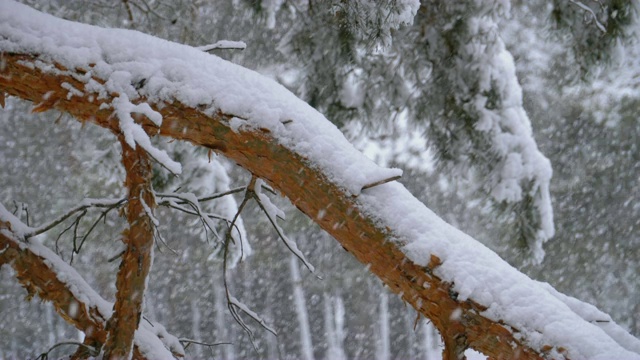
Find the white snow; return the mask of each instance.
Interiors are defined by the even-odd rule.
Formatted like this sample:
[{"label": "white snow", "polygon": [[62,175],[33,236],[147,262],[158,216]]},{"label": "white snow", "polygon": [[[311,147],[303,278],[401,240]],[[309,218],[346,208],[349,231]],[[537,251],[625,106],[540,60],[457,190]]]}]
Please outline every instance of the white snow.
[{"label": "white snow", "polygon": [[[260,127],[268,130],[284,146],[309,159],[333,181],[343,187],[352,195],[359,194],[363,186],[377,180],[401,175],[401,169],[383,169],[353,150],[339,130],[309,105],[299,100],[282,86],[251,71],[189,46],[173,43],[134,31],[101,28],[62,20],[9,0],[1,0],[0,5],[0,51],[43,54],[43,58],[56,62],[68,69],[82,69],[105,81],[104,85],[88,80],[84,92],[97,94],[99,98],[111,93],[119,94],[113,105],[128,137],[128,143],[135,141],[172,172],[179,173],[179,167],[161,152],[154,150],[147,136],[139,132],[130,115],[132,111],[142,111],[147,117],[154,112],[132,106],[144,97],[149,104],[177,101],[191,107],[205,106],[207,115],[219,111],[247,120],[247,129]],[[42,67],[42,71],[65,72],[50,66]],[[133,85],[144,84],[138,89]],[[294,120],[283,125],[286,120]]]},{"label": "white snow", "polygon": [[11,229],[5,229],[4,227],[0,227],[0,231],[5,232],[9,235],[9,234],[13,233],[13,237],[16,237],[20,239],[24,239],[26,234],[28,234],[34,230],[25,224],[21,221],[4,207],[2,203],[0,203],[0,222],[8,223]]},{"label": "white snow", "polygon": [[[31,229],[19,221],[0,204],[0,222],[10,222],[13,231],[1,230],[23,249],[27,249],[34,254],[42,258],[43,262],[55,273],[58,280],[63,283],[76,299],[85,304],[85,312],[92,308],[97,309],[98,313],[94,316],[90,311],[85,315],[97,322],[105,323],[112,316],[113,303],[104,300],[81,276],[77,271],[48,248],[33,238],[28,241],[21,241],[20,234],[25,229]],[[141,322],[141,326],[135,333],[134,342],[142,353],[148,358],[173,360],[174,356],[168,349],[179,354],[184,354],[184,350],[177,338],[165,331],[159,332],[162,328],[160,324],[154,324],[153,329]],[[69,312],[77,311],[72,307]]]},{"label": "white snow", "polygon": [[[578,301],[570,302],[549,287],[529,278],[512,267],[485,246],[445,222],[411,195],[400,183],[389,183],[367,190],[357,198],[370,217],[377,220],[381,228],[393,226],[397,243],[410,260],[421,266],[428,266],[432,253],[444,262],[433,272],[444,281],[453,283],[460,300],[471,299],[489,308],[483,315],[494,320],[503,320],[506,324],[519,330],[523,340],[534,349],[540,349],[546,345],[566,347],[569,358],[582,359],[640,359],[640,354],[631,351],[637,351],[640,341],[629,335],[611,321],[608,326],[619,330],[607,332],[601,324],[582,319],[592,306]],[[599,312],[606,321],[611,319]]]},{"label": "white snow", "polygon": [[[468,19],[469,31],[474,35],[471,42],[463,47],[465,56],[470,58],[470,64],[459,72],[470,70],[477,74],[479,89],[471,95],[475,97],[466,105],[468,111],[480,117],[475,126],[476,130],[488,133],[491,139],[493,151],[498,153],[500,160],[490,180],[492,197],[498,202],[512,203],[522,201],[524,194],[522,184],[533,183],[530,194],[534,199],[534,204],[540,217],[540,227],[534,240],[529,243],[536,263],[540,263],[544,258],[543,243],[554,236],[553,212],[549,190],[549,185],[552,175],[551,163],[539,150],[532,133],[531,123],[523,107],[522,89],[517,80],[513,58],[499,36],[496,22],[487,16],[477,16]],[[500,103],[488,105],[489,98],[484,94],[494,92]]]},{"label": "white snow", "polygon": [[[411,261],[426,267],[432,254],[444,261],[434,272],[438,277],[453,284],[461,299],[470,298],[489,309],[483,315],[518,329],[524,342],[537,350],[547,345],[566,347],[569,358],[578,359],[640,359],[637,349],[638,340],[613,329],[613,324],[602,326],[584,320],[582,315],[589,314],[587,305],[562,298],[546,287],[517,271],[481,244],[443,221],[416,199],[400,184],[393,182],[360,191],[364,185],[401,174],[401,170],[381,168],[352,147],[338,129],[312,108],[276,83],[253,72],[191,47],[175,44],[133,31],[105,29],[73,23],[40,13],[12,1],[0,0],[0,52],[38,53],[42,59],[56,62],[70,69],[83,69],[106,81],[104,85],[89,82],[84,91],[99,95],[116,92],[123,103],[115,103],[116,112],[137,144],[143,146],[127,116],[133,109],[127,105],[144,98],[150,105],[178,101],[195,108],[206,108],[205,113],[210,114],[219,111],[245,119],[248,126],[237,127],[236,131],[248,131],[252,128],[266,128],[281,145],[303,156],[349,196],[356,195],[361,210],[377,222],[381,229],[392,228],[393,239]],[[525,155],[511,158],[504,175],[516,176],[520,173],[548,168],[541,159],[527,159]],[[529,133],[530,129],[514,123],[500,126],[510,126],[511,132]],[[506,136],[500,140],[509,154],[513,139]],[[518,196],[509,184],[499,194]],[[512,72],[510,59],[502,63],[501,71]],[[79,295],[93,297],[91,289],[83,289]],[[145,84],[137,89],[133,85],[143,79]],[[540,206],[548,206],[547,199],[540,199]],[[75,285],[83,283],[79,280],[68,280]],[[233,299],[235,305],[242,308],[242,304]],[[143,108],[145,115],[155,115]],[[73,270],[59,269],[64,274]],[[59,71],[42,67],[43,71]]]}]

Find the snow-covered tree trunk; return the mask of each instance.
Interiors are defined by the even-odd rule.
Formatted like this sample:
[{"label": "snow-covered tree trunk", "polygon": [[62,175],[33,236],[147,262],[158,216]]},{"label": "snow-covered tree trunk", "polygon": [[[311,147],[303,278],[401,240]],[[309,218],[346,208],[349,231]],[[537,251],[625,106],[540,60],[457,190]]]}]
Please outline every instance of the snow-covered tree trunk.
[{"label": "snow-covered tree trunk", "polygon": [[303,288],[301,283],[302,281],[298,267],[298,260],[293,254],[290,258],[289,265],[293,287],[293,295],[299,327],[300,335],[301,358],[305,360],[311,360],[314,358],[313,351],[313,347],[309,322],[306,302]]},{"label": "snow-covered tree trunk", "polygon": [[640,359],[640,342],[621,329],[605,314],[590,306],[558,293],[548,285],[535,282],[511,267],[485,247],[440,219],[397,183],[399,171],[380,168],[354,149],[335,127],[330,126],[326,119],[280,86],[252,72],[191,48],[166,42],[134,32],[95,28],[55,19],[13,2],[3,1],[0,5],[0,52],[3,65],[0,69],[0,101],[7,94],[33,101],[37,112],[55,108],[123,135],[175,173],[181,167],[152,145],[149,137],[157,134],[211,149],[231,159],[288,197],[294,205],[320,225],[403,299],[432,321],[445,341],[445,358],[457,358],[468,346],[494,358],[619,358]]}]

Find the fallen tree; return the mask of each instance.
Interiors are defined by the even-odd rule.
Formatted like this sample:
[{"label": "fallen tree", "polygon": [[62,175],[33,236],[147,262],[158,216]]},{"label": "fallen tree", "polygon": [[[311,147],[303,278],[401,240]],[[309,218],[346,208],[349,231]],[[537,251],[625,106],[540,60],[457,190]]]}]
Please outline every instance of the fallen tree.
[{"label": "fallen tree", "polygon": [[[640,342],[616,325],[609,316],[588,305],[557,293],[547,285],[535,282],[511,267],[484,246],[442,221],[396,182],[401,173],[396,169],[381,169],[355,150],[325,118],[277,84],[254,73],[193,48],[171,43],[131,31],[97,28],[57,19],[7,1],[0,3],[0,103],[6,94],[35,102],[34,112],[52,109],[68,112],[81,121],[90,121],[123,137],[123,146],[142,149],[171,172],[180,173],[180,166],[150,144],[150,136],[158,135],[186,141],[212,150],[233,160],[289,198],[295,206],[310,217],[416,310],[431,320],[441,333],[445,344],[444,357],[448,359],[462,358],[465,349],[473,348],[493,358],[640,358]],[[20,233],[4,230],[3,234],[20,240]],[[25,270],[24,277],[37,276]]]}]

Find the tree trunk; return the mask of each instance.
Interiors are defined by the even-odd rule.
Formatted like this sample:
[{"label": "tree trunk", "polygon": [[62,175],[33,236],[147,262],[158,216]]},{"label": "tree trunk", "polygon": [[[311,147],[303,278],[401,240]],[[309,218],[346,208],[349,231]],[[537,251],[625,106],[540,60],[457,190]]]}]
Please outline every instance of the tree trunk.
[{"label": "tree trunk", "polygon": [[142,316],[142,310],[147,278],[152,262],[154,240],[153,235],[153,215],[149,213],[156,206],[151,184],[152,173],[150,157],[139,145],[134,150],[120,137],[123,155],[123,162],[126,172],[125,184],[128,189],[127,216],[129,227],[124,233],[123,240],[126,246],[116,281],[116,301],[114,305],[114,312],[107,324],[108,337],[105,346],[104,359],[126,359],[130,357],[133,346],[134,334],[138,327]]}]

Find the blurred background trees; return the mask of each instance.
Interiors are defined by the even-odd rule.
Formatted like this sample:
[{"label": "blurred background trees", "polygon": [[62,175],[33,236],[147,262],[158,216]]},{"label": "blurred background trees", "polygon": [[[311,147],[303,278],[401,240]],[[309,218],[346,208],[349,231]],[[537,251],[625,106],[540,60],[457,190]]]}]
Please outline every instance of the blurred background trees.
[{"label": "blurred background trees", "polygon": [[[246,41],[246,50],[215,50],[215,54],[276,79],[335,122],[358,147],[381,164],[404,168],[403,183],[441,217],[483,242],[529,275],[605,310],[635,335],[640,336],[640,151],[640,123],[637,118],[640,76],[637,7],[632,1],[448,1],[424,0],[411,23],[399,26],[410,10],[410,1],[215,0],[179,1],[82,1],[24,1],[38,9],[60,17],[101,26],[130,28],[197,47],[224,39]],[[257,351],[229,315],[223,301],[221,252],[195,219],[159,208],[165,245],[160,244],[152,270],[145,316],[163,323],[172,334],[211,343],[229,341],[235,344],[210,347],[191,345],[187,353],[195,358],[426,358],[439,355],[437,336],[423,319],[415,325],[415,315],[333,241],[283,200],[278,203],[288,214],[284,230],[297,241],[324,278],[320,281],[293,262],[259,209],[251,208],[242,216],[252,254],[232,269],[233,293],[277,328],[279,336],[256,330]],[[33,224],[44,222],[85,197],[123,196],[118,144],[109,133],[53,112],[30,116],[30,105],[10,98],[0,114],[0,201]],[[60,340],[79,336],[47,305],[21,301],[25,294],[5,266],[0,272],[0,358],[32,358]],[[494,138],[513,117],[532,128],[537,147],[549,159],[554,171],[550,186],[556,235],[544,244],[545,260],[536,250],[550,234],[539,234],[545,223],[539,207],[541,176],[537,171],[517,184],[525,195],[511,202],[495,194],[508,158],[496,148]],[[227,160],[175,143],[161,145],[186,167],[184,176],[175,179],[159,168],[153,183],[157,191],[180,188],[204,195],[248,183],[248,175]],[[119,252],[119,218],[113,213],[89,238],[72,263],[103,296],[113,300],[116,263],[107,261]],[[71,262],[72,238],[51,233],[44,243]],[[229,198],[211,203],[211,211],[232,215],[237,203]],[[511,56],[520,85],[508,82]],[[498,130],[478,131],[488,115]]]}]

